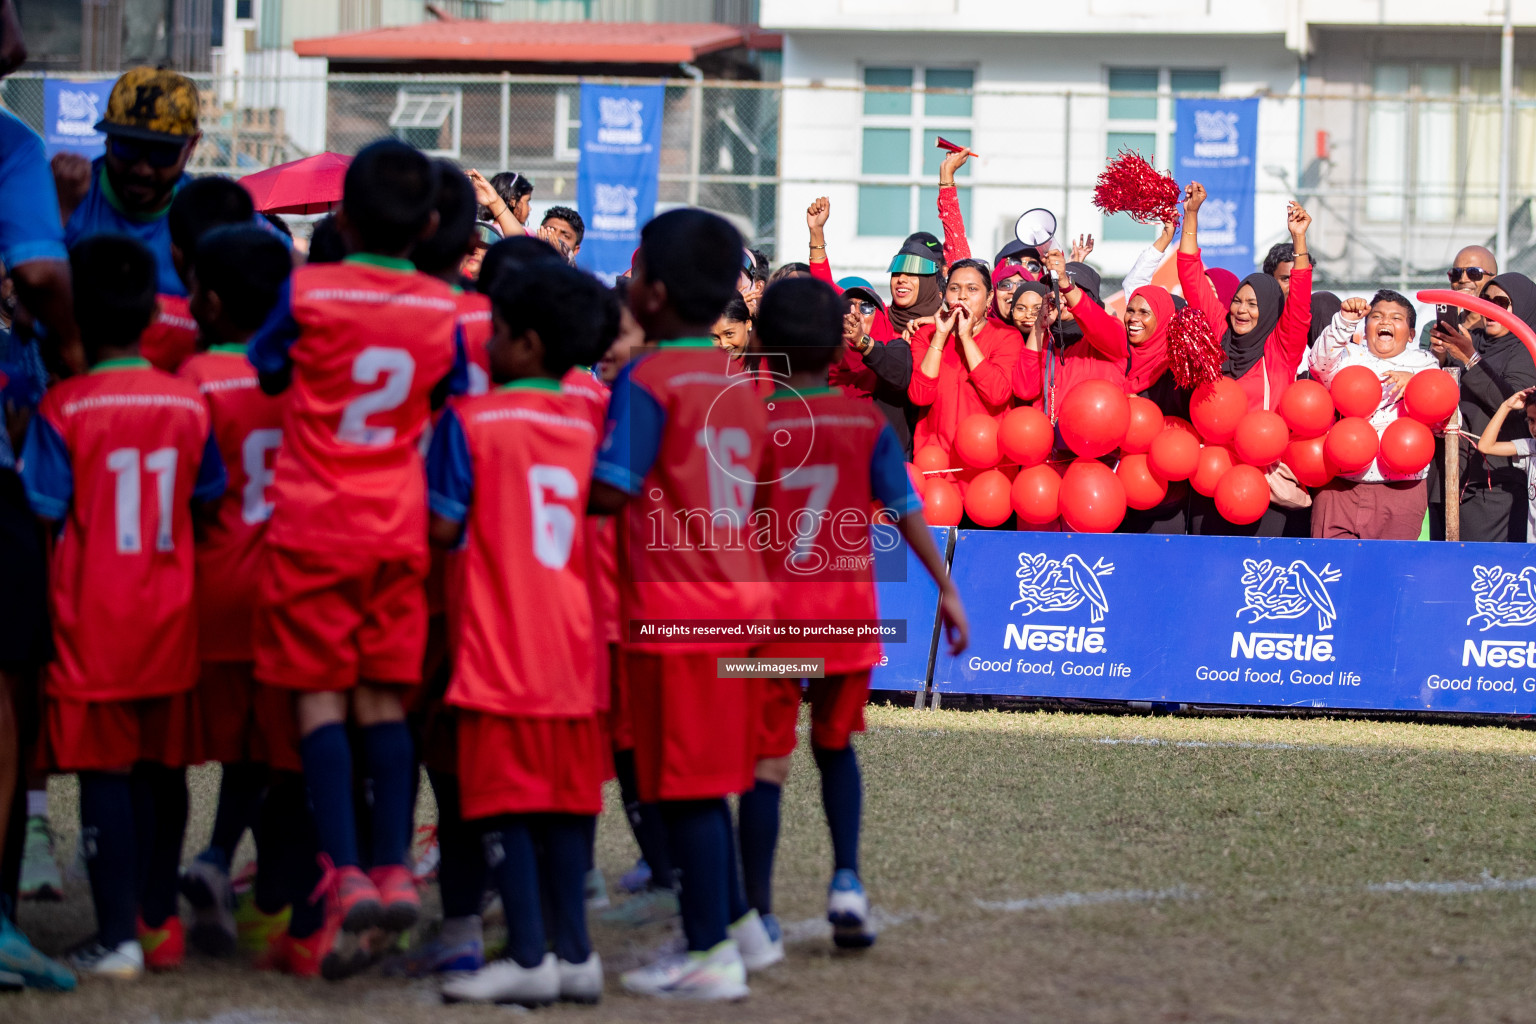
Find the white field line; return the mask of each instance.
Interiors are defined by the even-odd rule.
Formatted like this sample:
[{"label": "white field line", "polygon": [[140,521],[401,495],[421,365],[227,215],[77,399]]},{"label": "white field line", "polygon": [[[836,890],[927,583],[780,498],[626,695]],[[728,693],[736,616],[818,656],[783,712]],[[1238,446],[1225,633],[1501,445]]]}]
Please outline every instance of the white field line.
[{"label": "white field line", "polygon": [[1512,879],[1500,879],[1484,871],[1478,881],[1395,881],[1369,884],[1365,888],[1367,892],[1380,893],[1400,893],[1442,895],[1454,895],[1484,892],[1507,892],[1536,890],[1536,878]]},{"label": "white field line", "polygon": [[1168,889],[1154,890],[1126,889],[1089,892],[1071,892],[1005,901],[976,900],[976,905],[984,909],[1012,912],[1035,910],[1055,910],[1115,903],[1143,903],[1170,900],[1191,900],[1200,898],[1200,893],[1185,886],[1176,886]]}]

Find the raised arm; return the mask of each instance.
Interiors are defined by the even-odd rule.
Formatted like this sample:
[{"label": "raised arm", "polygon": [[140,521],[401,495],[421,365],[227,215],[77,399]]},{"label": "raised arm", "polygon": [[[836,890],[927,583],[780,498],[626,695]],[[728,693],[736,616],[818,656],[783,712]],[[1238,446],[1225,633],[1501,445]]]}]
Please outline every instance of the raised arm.
[{"label": "raised arm", "polygon": [[1360,297],[1353,297],[1343,301],[1340,312],[1336,314],[1312,347],[1309,358],[1309,370],[1313,379],[1328,387],[1341,365],[1356,327],[1369,311],[1369,301]]},{"label": "raised arm", "polygon": [[965,233],[965,225],[958,201],[958,192],[955,175],[973,154],[969,149],[946,154],[940,168],[937,209],[944,233],[943,248],[947,264],[970,257],[971,253]]},{"label": "raised arm", "polygon": [[1161,264],[1171,243],[1177,225],[1177,221],[1164,221],[1159,235],[1156,240],[1138,255],[1131,270],[1127,273],[1122,283],[1122,290],[1126,296],[1130,296],[1138,289],[1152,283],[1156,271]]},{"label": "raised arm", "polygon": [[1478,451],[1485,455],[1510,457],[1525,454],[1519,450],[1514,442],[1500,440],[1499,435],[1510,412],[1523,411],[1532,393],[1532,389],[1524,389],[1516,392],[1498,406],[1478,439],[1477,446]]},{"label": "raised arm", "polygon": [[830,215],[830,201],[828,197],[819,197],[808,206],[806,216],[809,235],[809,256],[808,263],[812,276],[835,286],[835,280],[826,253],[824,227]]},{"label": "raised arm", "polygon": [[1284,366],[1292,378],[1304,357],[1308,339],[1311,314],[1312,263],[1306,248],[1306,231],[1311,221],[1310,216],[1298,202],[1289,203],[1287,223],[1295,251],[1295,263],[1284,308],[1276,329],[1266,343],[1266,354],[1275,360],[1275,365]]}]

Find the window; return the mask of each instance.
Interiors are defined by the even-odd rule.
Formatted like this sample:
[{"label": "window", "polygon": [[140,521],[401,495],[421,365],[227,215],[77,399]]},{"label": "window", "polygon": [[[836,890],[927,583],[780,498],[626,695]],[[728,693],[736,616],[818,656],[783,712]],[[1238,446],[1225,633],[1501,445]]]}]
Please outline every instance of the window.
[{"label": "window", "polygon": [[579,159],[580,145],[580,104],[578,91],[574,88],[561,88],[555,94],[556,99],[553,155],[556,160],[574,162]]},{"label": "window", "polygon": [[396,105],[388,121],[396,137],[420,149],[428,155],[458,157],[460,149],[461,94],[459,90],[402,88],[397,93]]},{"label": "window", "polygon": [[235,5],[235,18],[238,20],[251,20],[253,16],[253,0],[236,0]]},{"label": "window", "polygon": [[[1155,167],[1171,162],[1175,124],[1174,99],[1180,95],[1220,93],[1222,74],[1220,70],[1144,68],[1109,68],[1107,79],[1109,95],[1107,106],[1106,159],[1113,159],[1123,150],[1137,153]],[[1158,226],[1139,224],[1126,213],[1103,217],[1099,237],[1105,241],[1152,241],[1158,230]]]},{"label": "window", "polygon": [[[965,147],[972,143],[974,71],[968,69],[868,67],[864,69],[864,85],[860,172],[865,180],[859,186],[857,233],[862,236],[903,238],[916,229],[943,235],[936,211],[937,191],[936,179],[944,153],[936,147],[939,136]],[[958,199],[963,216],[970,217],[970,189],[960,188]],[[957,177],[969,177],[970,166],[962,167]]]}]

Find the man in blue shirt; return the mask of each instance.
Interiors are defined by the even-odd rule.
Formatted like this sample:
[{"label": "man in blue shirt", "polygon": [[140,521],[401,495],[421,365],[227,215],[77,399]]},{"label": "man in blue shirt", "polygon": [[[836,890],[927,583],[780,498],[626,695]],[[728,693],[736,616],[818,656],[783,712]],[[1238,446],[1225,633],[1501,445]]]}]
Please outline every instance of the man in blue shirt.
[{"label": "man in blue shirt", "polygon": [[191,80],[173,71],[145,66],[129,70],[116,82],[109,97],[106,115],[95,127],[107,135],[105,155],[93,162],[90,189],[65,226],[65,241],[71,247],[82,238],[108,233],[131,235],[150,249],[157,261],[157,290],[161,295],[184,296],[188,293],[173,264],[167,214],[176,190],[188,179],[184,168],[200,137],[198,92]]}]

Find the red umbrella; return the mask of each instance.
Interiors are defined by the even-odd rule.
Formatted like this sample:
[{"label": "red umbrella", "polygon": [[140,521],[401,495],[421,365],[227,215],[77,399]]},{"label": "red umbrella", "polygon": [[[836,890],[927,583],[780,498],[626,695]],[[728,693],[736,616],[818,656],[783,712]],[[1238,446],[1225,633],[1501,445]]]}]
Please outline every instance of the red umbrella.
[{"label": "red umbrella", "polygon": [[240,182],[251,195],[257,211],[284,214],[307,214],[328,212],[342,197],[344,175],[352,157],[328,152],[275,166],[243,177]]}]

